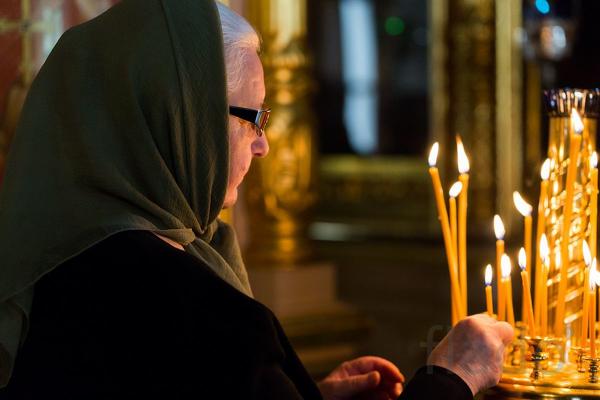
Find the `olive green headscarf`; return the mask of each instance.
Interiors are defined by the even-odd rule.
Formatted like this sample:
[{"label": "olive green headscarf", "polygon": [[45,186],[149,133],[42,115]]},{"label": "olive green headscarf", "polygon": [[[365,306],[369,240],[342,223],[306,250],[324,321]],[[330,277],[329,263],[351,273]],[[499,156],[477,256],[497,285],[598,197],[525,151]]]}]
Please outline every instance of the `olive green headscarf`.
[{"label": "olive green headscarf", "polygon": [[24,107],[10,155],[0,198],[0,386],[7,384],[18,347],[25,337],[34,284],[42,276],[63,262],[111,235],[124,230],[146,230],[159,233],[184,245],[187,251],[204,261],[221,277],[242,292],[251,295],[246,273],[232,229],[215,219],[222,208],[228,178],[229,152],[227,130],[227,105],[222,33],[215,3],[211,0],[125,0],[102,15],[65,33],[42,68],[32,86]]}]

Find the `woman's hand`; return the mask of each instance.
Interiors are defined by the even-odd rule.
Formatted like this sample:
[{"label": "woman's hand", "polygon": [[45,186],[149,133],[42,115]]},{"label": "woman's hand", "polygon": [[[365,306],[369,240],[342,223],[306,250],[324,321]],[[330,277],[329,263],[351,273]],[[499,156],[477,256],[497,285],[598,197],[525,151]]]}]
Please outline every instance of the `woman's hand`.
[{"label": "woman's hand", "polygon": [[353,399],[376,400],[385,400],[396,399],[400,395],[405,378],[395,365],[388,361],[379,357],[367,356],[345,362],[338,367],[332,372],[322,381],[318,385],[321,392],[325,400],[346,400]]}]

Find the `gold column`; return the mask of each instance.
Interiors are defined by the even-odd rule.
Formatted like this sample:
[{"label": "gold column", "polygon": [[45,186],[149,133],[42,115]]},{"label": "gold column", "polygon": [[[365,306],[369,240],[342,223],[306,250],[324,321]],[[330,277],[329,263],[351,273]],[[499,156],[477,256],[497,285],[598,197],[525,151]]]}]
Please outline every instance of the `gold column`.
[{"label": "gold column", "polygon": [[[473,230],[489,231],[491,219],[495,212],[495,142],[495,95],[496,91],[495,72],[495,12],[493,0],[470,1],[466,0],[448,0],[448,36],[447,40],[448,68],[448,154],[455,154],[455,146],[454,135],[460,134],[470,155],[478,155],[471,158],[471,168],[473,172],[469,189],[472,197],[469,206],[469,216]],[[456,159],[454,155],[445,166],[453,176],[456,172]]]},{"label": "gold column", "polygon": [[521,190],[523,157],[522,134],[522,62],[521,49],[517,36],[517,29],[522,26],[522,2],[518,0],[495,1],[496,23],[496,143],[497,148],[496,153],[497,210],[508,223],[517,221],[520,217],[514,211],[512,196],[513,190]]},{"label": "gold column", "polygon": [[316,199],[315,171],[316,161],[314,130],[314,118],[309,102],[309,95],[313,87],[313,81],[309,73],[310,62],[306,48],[306,0],[256,0],[247,2],[247,16],[262,36],[263,42],[261,56],[265,70],[267,91],[266,102],[274,111],[266,131],[270,146],[269,157],[254,162],[246,182],[246,197],[249,214],[250,234],[248,250],[246,256],[250,266],[296,265],[310,258],[310,249],[306,234],[310,211]]}]

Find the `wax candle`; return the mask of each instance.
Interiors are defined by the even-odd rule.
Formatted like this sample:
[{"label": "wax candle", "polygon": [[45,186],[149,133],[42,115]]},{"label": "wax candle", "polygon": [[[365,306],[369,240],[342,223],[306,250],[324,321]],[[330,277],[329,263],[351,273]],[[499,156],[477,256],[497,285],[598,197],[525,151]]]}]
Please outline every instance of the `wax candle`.
[{"label": "wax candle", "polygon": [[490,317],[493,317],[493,307],[492,288],[491,283],[492,285],[492,278],[493,272],[491,264],[487,264],[485,271],[485,286],[486,302],[486,306],[487,312]]},{"label": "wax candle", "polygon": [[[454,183],[451,187],[449,191],[449,211],[451,232],[452,238],[452,242],[455,254],[458,254],[458,241],[457,218],[457,212],[456,199],[461,192],[463,187],[461,181]],[[462,279],[459,279],[461,287],[462,289]]]},{"label": "wax candle", "polygon": [[588,320],[590,291],[590,285],[591,261],[592,261],[590,249],[586,241],[583,241],[583,252],[584,260],[586,267],[584,278],[583,292],[582,311],[581,327],[580,338],[580,347],[586,347],[586,344],[588,336],[588,332],[589,324]]},{"label": "wax candle", "polygon": [[540,241],[540,254],[542,261],[541,266],[541,283],[540,287],[541,291],[540,299],[541,303],[540,318],[540,333],[544,338],[547,334],[547,320],[548,316],[547,293],[547,287],[549,264],[549,248],[547,239],[545,234],[542,234]]},{"label": "wax candle", "polygon": [[519,250],[518,261],[521,271],[522,285],[523,297],[522,301],[525,306],[522,308],[526,311],[522,316],[523,321],[526,323],[529,329],[529,334],[532,338],[536,336],[536,327],[531,296],[528,271],[526,267],[527,259],[526,252],[523,247]]},{"label": "wax candle", "polygon": [[502,278],[502,256],[504,253],[504,241],[505,229],[502,220],[499,215],[494,215],[494,230],[496,238],[496,260],[497,292],[497,306],[498,320],[505,321],[506,319],[505,286]]},{"label": "wax candle", "polygon": [[540,299],[541,293],[541,289],[542,261],[540,253],[540,243],[541,237],[545,230],[545,215],[548,187],[548,181],[550,174],[550,168],[551,164],[550,159],[546,159],[542,165],[541,172],[540,196],[538,206],[538,214],[536,240],[535,278],[534,291],[535,300],[534,302],[535,312],[535,320],[539,325],[541,322],[541,303]]},{"label": "wax candle", "polygon": [[590,298],[589,324],[590,330],[590,354],[591,358],[596,358],[596,295],[597,291],[598,279],[596,265],[596,259],[593,259],[591,268],[590,279],[590,287],[591,285]]},{"label": "wax candle", "polygon": [[597,166],[598,162],[598,154],[594,151],[590,157],[590,165],[591,169],[590,176],[591,191],[590,200],[590,223],[591,227],[590,236],[590,246],[592,258],[596,258],[597,252],[597,223],[598,217],[597,213],[598,193],[598,170]]},{"label": "wax candle", "polygon": [[559,284],[557,300],[555,325],[554,334],[561,336],[564,334],[564,318],[567,284],[567,278],[569,262],[569,241],[571,225],[571,220],[573,208],[574,188],[577,171],[577,160],[579,155],[581,144],[581,134],[583,131],[583,124],[576,110],[572,108],[571,119],[572,130],[570,130],[569,155],[566,184],[566,193],[564,206],[561,248],[561,253],[564,258],[561,263]]},{"label": "wax candle", "polygon": [[455,318],[452,322],[454,326],[463,316],[461,302],[461,296],[459,288],[456,255],[454,249],[453,251],[451,234],[441,181],[439,176],[439,172],[436,166],[437,158],[439,150],[439,145],[436,141],[431,149],[428,160],[430,166],[429,171],[432,181],[433,189],[435,198],[444,241],[450,278],[451,295]]},{"label": "wax candle", "polygon": [[467,233],[467,223],[468,191],[469,175],[470,165],[460,136],[457,136],[457,155],[459,175],[459,180],[462,184],[462,190],[459,195],[458,228],[458,249],[459,275],[461,291],[463,303],[463,310],[466,314],[468,309],[467,302],[467,245],[466,241]]},{"label": "wax candle", "polygon": [[506,305],[506,314],[507,322],[514,327],[515,323],[514,316],[514,311],[512,297],[512,282],[511,277],[512,265],[509,257],[504,253],[501,258],[502,278],[504,282],[505,287]]},{"label": "wax candle", "polygon": [[[462,187],[462,182],[457,182],[453,184],[449,191],[449,210],[450,226],[452,238],[452,244],[453,250],[455,255],[458,254],[457,239],[458,241],[457,224],[457,215],[456,198],[461,191]],[[452,320],[456,321],[461,318],[456,315],[456,307],[452,306]],[[459,287],[461,287],[462,283],[459,275]]]},{"label": "wax candle", "polygon": [[[515,206],[519,212],[524,218],[524,249],[526,258],[524,262],[525,267],[529,275],[529,265],[531,265],[531,247],[532,225],[532,213],[533,209],[531,205],[526,202],[522,197],[519,192],[515,191],[513,194],[513,199]],[[522,318],[525,318],[526,313],[525,302],[522,302]],[[528,291],[532,290],[528,286]]]}]

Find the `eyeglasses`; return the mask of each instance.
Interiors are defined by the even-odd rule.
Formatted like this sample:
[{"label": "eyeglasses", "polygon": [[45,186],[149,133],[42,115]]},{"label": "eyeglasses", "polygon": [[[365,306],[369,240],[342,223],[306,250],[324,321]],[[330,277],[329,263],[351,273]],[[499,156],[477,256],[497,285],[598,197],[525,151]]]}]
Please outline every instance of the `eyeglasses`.
[{"label": "eyeglasses", "polygon": [[236,117],[249,122],[253,124],[257,130],[257,134],[260,138],[264,133],[264,129],[268,121],[271,111],[271,109],[258,110],[234,106],[229,106],[229,114]]}]

